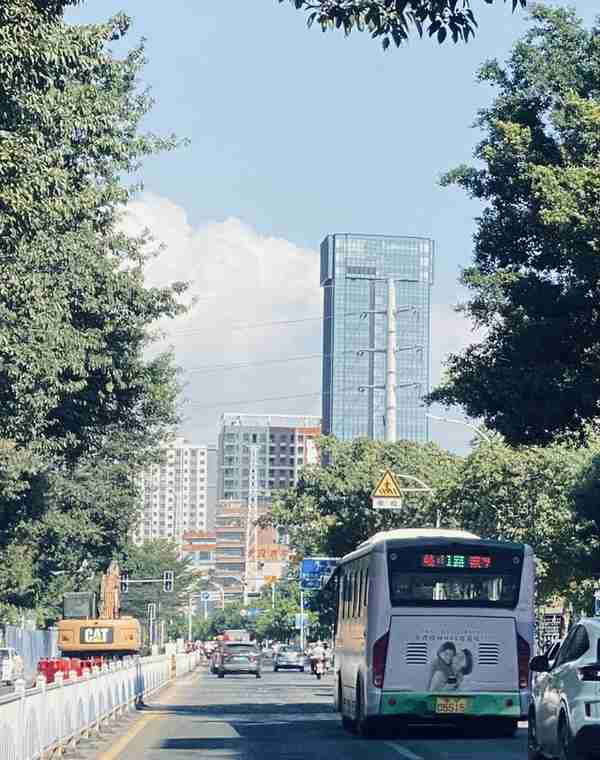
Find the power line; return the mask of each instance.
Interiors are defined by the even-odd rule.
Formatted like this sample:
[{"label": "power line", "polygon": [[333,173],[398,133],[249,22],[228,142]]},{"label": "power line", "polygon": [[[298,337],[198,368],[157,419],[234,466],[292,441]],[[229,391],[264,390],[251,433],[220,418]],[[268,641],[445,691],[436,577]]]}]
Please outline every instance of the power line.
[{"label": "power line", "polygon": [[[337,318],[339,319],[350,316],[360,316],[368,311],[365,306],[365,309],[357,312],[350,312],[340,315],[334,315],[327,317],[322,316],[301,318],[290,320],[281,320],[277,321],[240,324],[233,323],[229,328],[233,332],[273,326],[283,326],[309,322],[323,322]],[[163,339],[165,340],[174,337],[203,333],[207,332],[210,327],[205,328],[192,328],[188,330],[170,331]]]},{"label": "power line", "polygon": [[202,404],[193,402],[185,404],[185,406],[190,406],[199,409],[203,409],[222,408],[226,406],[255,404],[265,402],[287,400],[299,398],[313,397],[322,395],[320,390],[315,392],[302,394],[297,394],[286,396],[271,397],[259,399],[249,399],[233,401],[224,401],[214,404]]},{"label": "power line", "polygon": [[[234,332],[259,328],[264,327],[289,325],[308,322],[323,321],[332,317],[321,317],[311,317],[292,320],[285,320],[269,322],[265,322],[242,324],[233,324],[229,329]],[[193,329],[180,331],[174,331],[165,336],[165,339],[172,337],[201,333],[205,333],[210,328],[197,328]]]},{"label": "power line", "polygon": [[224,371],[236,369],[242,369],[254,366],[258,366],[299,361],[317,358],[322,358],[323,354],[319,353],[302,355],[291,357],[266,360],[252,361],[227,364],[207,365],[200,367],[187,369],[183,368],[185,373],[208,373],[218,371]]},{"label": "power line", "polygon": [[[298,394],[274,397],[268,397],[260,399],[248,399],[231,401],[227,400],[212,404],[203,404],[195,402],[190,402],[183,405],[187,407],[192,407],[196,409],[208,409],[230,407],[234,405],[249,405],[266,402],[296,399],[301,398],[313,397],[323,395],[321,390],[310,393]],[[338,393],[360,392],[359,387],[354,387],[338,391]],[[418,383],[411,383],[410,386],[420,385]]]}]

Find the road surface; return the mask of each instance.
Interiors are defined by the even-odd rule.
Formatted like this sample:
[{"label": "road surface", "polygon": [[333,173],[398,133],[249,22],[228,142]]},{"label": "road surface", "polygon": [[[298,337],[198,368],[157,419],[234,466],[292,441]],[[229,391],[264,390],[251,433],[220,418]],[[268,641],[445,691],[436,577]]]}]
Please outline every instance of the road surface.
[{"label": "road surface", "polygon": [[126,732],[111,737],[109,747],[105,744],[92,756],[100,760],[212,760],[436,760],[523,760],[526,756],[526,728],[520,728],[516,737],[511,739],[465,739],[459,731],[434,727],[411,729],[400,736],[365,741],[344,732],[331,706],[332,676],[327,676],[321,682],[308,673],[272,672],[271,667],[265,667],[261,681],[252,676],[228,676],[221,680],[203,670],[190,675],[149,702],[134,721],[127,724]]}]

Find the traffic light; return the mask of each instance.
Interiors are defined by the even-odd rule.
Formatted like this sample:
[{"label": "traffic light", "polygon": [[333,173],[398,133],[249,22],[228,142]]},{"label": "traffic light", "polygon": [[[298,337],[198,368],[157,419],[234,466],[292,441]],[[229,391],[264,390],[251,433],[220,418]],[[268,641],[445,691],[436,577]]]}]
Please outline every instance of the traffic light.
[{"label": "traffic light", "polygon": [[163,591],[168,593],[173,591],[174,585],[174,571],[164,571],[163,576]]},{"label": "traffic light", "polygon": [[122,593],[126,593],[128,592],[129,584],[129,577],[128,572],[122,572],[120,578],[120,589]]}]

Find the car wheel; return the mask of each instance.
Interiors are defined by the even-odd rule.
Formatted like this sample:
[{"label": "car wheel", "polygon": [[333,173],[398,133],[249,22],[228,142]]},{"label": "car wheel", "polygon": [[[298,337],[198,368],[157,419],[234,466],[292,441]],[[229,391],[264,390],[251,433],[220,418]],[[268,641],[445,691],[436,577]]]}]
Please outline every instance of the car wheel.
[{"label": "car wheel", "polygon": [[300,672],[304,673],[305,672],[305,668],[303,667],[299,669],[299,673]]},{"label": "car wheel", "polygon": [[261,673],[259,672],[256,673],[256,678],[259,679],[261,678]]},{"label": "car wheel", "polygon": [[534,710],[530,710],[528,718],[528,760],[542,760],[543,756],[540,749],[537,737],[537,724]]},{"label": "car wheel", "polygon": [[279,669],[277,666],[273,666],[275,667],[273,669],[275,673],[277,673]]},{"label": "car wheel", "polygon": [[574,741],[571,732],[567,716],[562,711],[559,721],[558,733],[559,747],[559,760],[578,760]]},{"label": "car wheel", "polygon": [[220,678],[224,678],[225,674],[224,672],[218,672],[218,677]]}]

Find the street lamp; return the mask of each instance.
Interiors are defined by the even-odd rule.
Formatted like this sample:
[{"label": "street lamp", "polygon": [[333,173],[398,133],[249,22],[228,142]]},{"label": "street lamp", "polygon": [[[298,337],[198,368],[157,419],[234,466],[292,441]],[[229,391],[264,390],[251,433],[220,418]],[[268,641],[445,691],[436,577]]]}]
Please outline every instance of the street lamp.
[{"label": "street lamp", "polygon": [[438,416],[427,413],[426,417],[436,421],[447,423],[463,425],[471,429],[481,438],[487,443],[492,444],[492,439],[477,426],[471,423],[461,420]]}]

